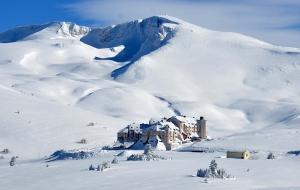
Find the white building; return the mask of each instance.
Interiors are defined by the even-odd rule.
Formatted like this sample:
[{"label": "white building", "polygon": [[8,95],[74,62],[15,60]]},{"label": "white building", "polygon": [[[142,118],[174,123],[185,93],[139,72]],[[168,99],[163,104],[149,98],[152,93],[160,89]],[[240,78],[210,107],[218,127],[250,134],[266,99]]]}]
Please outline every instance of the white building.
[{"label": "white building", "polygon": [[150,144],[154,147],[158,149],[170,150],[182,144],[183,143],[190,142],[193,140],[201,140],[207,138],[207,129],[206,120],[202,117],[199,119],[190,118],[181,116],[175,116],[168,118],[162,118],[160,121],[150,120],[148,124],[133,124],[129,125],[123,129],[118,132],[118,141],[116,145],[122,147],[127,148],[131,147],[134,148],[139,149],[143,148],[146,144]]}]

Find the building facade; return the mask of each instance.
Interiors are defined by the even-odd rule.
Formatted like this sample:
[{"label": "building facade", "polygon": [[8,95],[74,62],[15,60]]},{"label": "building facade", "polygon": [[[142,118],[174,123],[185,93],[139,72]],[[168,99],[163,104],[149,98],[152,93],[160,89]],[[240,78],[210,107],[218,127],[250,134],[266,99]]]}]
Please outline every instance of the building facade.
[{"label": "building facade", "polygon": [[242,159],[246,160],[250,159],[250,152],[248,151],[227,151],[227,155],[226,153],[227,158],[231,158]]},{"label": "building facade", "polygon": [[170,150],[174,148],[183,143],[190,142],[194,139],[200,141],[207,138],[207,129],[206,120],[202,117],[199,119],[183,117],[184,116],[174,116],[169,118],[163,118],[159,120],[150,120],[148,124],[132,124],[119,131],[117,135],[117,144],[129,149],[129,147],[138,149],[142,148],[147,144],[151,144],[152,147],[159,149],[163,149]]}]

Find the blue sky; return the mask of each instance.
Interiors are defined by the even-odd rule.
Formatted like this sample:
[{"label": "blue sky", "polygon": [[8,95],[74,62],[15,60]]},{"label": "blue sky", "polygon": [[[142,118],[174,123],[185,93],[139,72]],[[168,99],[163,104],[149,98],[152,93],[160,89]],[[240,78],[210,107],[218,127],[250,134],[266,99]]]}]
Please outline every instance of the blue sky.
[{"label": "blue sky", "polygon": [[45,23],[52,21],[69,21],[88,26],[102,26],[119,23],[149,16],[154,15],[166,14],[177,17],[195,24],[201,26],[217,30],[238,32],[258,38],[265,41],[280,45],[289,46],[300,47],[300,0],[1,0],[0,5],[0,32],[20,25],[38,24]]},{"label": "blue sky", "polygon": [[87,22],[82,20],[80,16],[75,14],[69,14],[68,10],[64,8],[64,5],[70,3],[70,2],[74,3],[78,3],[80,1],[60,0],[0,0],[0,31],[2,31],[18,26],[22,25],[39,24],[55,21],[68,20],[83,23],[90,24]]}]

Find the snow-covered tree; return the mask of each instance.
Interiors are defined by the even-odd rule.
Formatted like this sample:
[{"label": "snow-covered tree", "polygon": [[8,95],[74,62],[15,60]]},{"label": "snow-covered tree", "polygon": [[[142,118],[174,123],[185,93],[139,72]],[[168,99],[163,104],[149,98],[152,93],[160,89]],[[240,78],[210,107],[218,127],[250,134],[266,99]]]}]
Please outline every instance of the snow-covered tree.
[{"label": "snow-covered tree", "polygon": [[210,163],[209,169],[211,173],[213,176],[217,174],[217,170],[218,166],[216,161],[214,160],[213,159]]},{"label": "snow-covered tree", "polygon": [[223,179],[227,178],[231,178],[232,177],[228,174],[226,172],[224,169],[218,169],[218,166],[215,160],[212,160],[210,163],[209,168],[207,169],[198,169],[197,174],[198,177],[207,178],[223,178]]},{"label": "snow-covered tree", "polygon": [[164,157],[159,155],[153,154],[151,151],[150,153],[142,154],[134,154],[130,155],[127,159],[129,161],[153,161],[164,160],[168,160]]}]

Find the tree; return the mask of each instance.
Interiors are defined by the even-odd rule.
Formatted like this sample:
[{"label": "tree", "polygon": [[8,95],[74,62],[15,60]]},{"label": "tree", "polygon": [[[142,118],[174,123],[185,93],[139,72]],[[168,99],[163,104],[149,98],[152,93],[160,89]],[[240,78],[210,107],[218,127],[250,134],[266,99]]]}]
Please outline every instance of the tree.
[{"label": "tree", "polygon": [[11,158],[9,165],[10,163],[10,166],[14,166],[16,161],[16,158],[18,157],[14,156]]},{"label": "tree", "polygon": [[217,175],[217,168],[218,168],[217,164],[215,160],[212,160],[210,163],[209,169],[211,173],[213,176]]},{"label": "tree", "polygon": [[110,167],[110,163],[108,162],[104,162],[102,163],[103,169],[111,168]]},{"label": "tree", "polygon": [[95,170],[95,167],[92,165],[90,165],[89,168],[90,171]]},{"label": "tree", "polygon": [[114,164],[118,164],[119,162],[119,160],[115,157],[112,161],[111,163]]},{"label": "tree", "polygon": [[150,154],[152,153],[152,148],[151,144],[146,144],[144,148],[144,154],[147,154],[145,155]]},{"label": "tree", "polygon": [[224,169],[218,169],[217,172],[218,177],[221,178],[227,178],[228,175],[226,173]]},{"label": "tree", "polygon": [[267,157],[267,159],[275,159],[275,155],[273,153],[269,153]]},{"label": "tree", "polygon": [[198,169],[197,174],[198,177],[207,178],[223,178],[223,179],[227,178],[231,178],[232,176],[226,173],[227,172],[223,169],[218,169],[218,166],[215,160],[212,160],[210,163],[209,168],[207,169]]},{"label": "tree", "polygon": [[98,171],[103,171],[104,170],[103,165],[98,165],[96,169]]},{"label": "tree", "polygon": [[87,140],[84,138],[83,138],[77,143],[83,144],[87,144]]},{"label": "tree", "polygon": [[205,178],[209,178],[210,177],[210,173],[208,169],[199,169],[197,172],[197,176],[200,177]]},{"label": "tree", "polygon": [[2,149],[4,150],[0,153],[7,154],[9,153],[9,149],[5,148],[6,149]]}]

